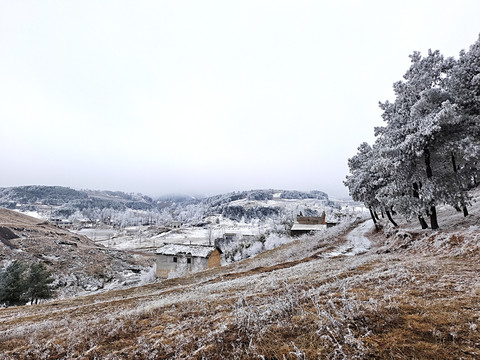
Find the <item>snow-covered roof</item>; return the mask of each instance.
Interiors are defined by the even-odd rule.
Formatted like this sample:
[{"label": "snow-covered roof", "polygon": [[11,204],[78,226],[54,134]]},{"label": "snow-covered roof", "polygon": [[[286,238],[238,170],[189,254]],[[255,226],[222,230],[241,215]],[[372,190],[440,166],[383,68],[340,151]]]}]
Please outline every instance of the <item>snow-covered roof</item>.
[{"label": "snow-covered roof", "polygon": [[294,223],[291,229],[293,231],[312,231],[325,230],[327,226],[326,224],[304,224]]},{"label": "snow-covered roof", "polygon": [[164,255],[178,255],[182,254],[187,255],[189,254],[194,257],[199,257],[208,258],[212,252],[218,249],[214,246],[193,244],[164,244],[163,246],[157,249],[156,253]]}]

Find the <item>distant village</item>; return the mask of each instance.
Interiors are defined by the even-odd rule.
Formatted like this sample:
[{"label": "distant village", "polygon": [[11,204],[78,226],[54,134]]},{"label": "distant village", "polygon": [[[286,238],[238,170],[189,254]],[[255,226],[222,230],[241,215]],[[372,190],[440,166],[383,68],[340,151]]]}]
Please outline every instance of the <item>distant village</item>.
[{"label": "distant village", "polygon": [[[226,244],[234,243],[236,240],[253,241],[256,236],[252,235],[233,232],[225,232],[221,237],[213,239],[209,238],[207,243],[193,243],[188,238],[182,239],[165,237],[160,245],[154,248],[156,259],[156,276],[159,278],[166,278],[174,276],[178,276],[220,266],[222,265],[221,257]],[[324,210],[320,216],[304,216],[300,211],[288,232],[291,237],[295,237],[319,231],[324,231],[338,223],[333,221],[328,221]],[[70,221],[63,219],[54,218],[49,221],[57,227],[72,230],[78,230],[93,227],[93,223],[89,221]],[[172,221],[169,228],[164,230],[166,235],[171,231],[180,231],[182,228],[182,222],[178,221]]]}]

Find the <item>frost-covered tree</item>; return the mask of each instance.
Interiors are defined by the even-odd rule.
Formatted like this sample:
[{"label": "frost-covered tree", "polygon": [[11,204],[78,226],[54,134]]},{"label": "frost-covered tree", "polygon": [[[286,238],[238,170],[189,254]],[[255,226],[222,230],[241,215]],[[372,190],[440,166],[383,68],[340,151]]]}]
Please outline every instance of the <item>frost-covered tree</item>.
[{"label": "frost-covered tree", "polygon": [[376,210],[386,214],[390,222],[395,226],[397,225],[392,216],[391,211],[393,207],[390,196],[387,198],[382,195],[388,187],[390,190],[393,182],[386,163],[378,152],[376,147],[371,147],[368,143],[363,143],[359,146],[357,155],[349,159],[348,163],[351,175],[347,177],[344,183],[349,189],[351,195],[354,200],[363,202],[368,209],[375,224],[378,218]]},{"label": "frost-covered tree", "polygon": [[372,147],[362,143],[357,154],[349,160],[350,175],[345,182],[355,200],[363,201],[367,206],[382,209],[390,217],[388,211],[392,210],[408,217],[417,216],[423,228],[429,227],[422,216],[429,215],[432,229],[438,228],[436,205],[449,204],[468,215],[467,205],[470,201],[468,190],[479,183],[479,172],[478,155],[480,151],[480,38],[467,52],[462,51],[458,62],[451,58],[445,59],[439,51],[431,51],[423,58],[419,52],[414,52],[411,56],[411,65],[405,74],[403,80],[394,83],[395,98],[393,102],[380,103],[386,125],[375,129],[376,141]]},{"label": "frost-covered tree", "polygon": [[27,267],[22,261],[15,260],[7,266],[5,270],[0,272],[0,304],[4,304],[10,306],[24,305],[28,302],[32,303],[37,303],[39,299],[48,299],[53,297],[53,290],[51,285],[54,280],[49,270],[47,270],[44,264],[40,262],[31,264],[27,274],[25,275]]},{"label": "frost-covered tree", "polygon": [[15,260],[8,265],[4,271],[0,271],[0,304],[4,304],[8,306],[12,306],[21,305],[25,304],[26,302],[23,296],[26,288],[24,273],[26,266],[22,262]]},{"label": "frost-covered tree", "polygon": [[26,291],[24,297],[32,304],[37,303],[41,299],[49,299],[53,297],[53,289],[51,285],[53,283],[54,279],[51,272],[45,266],[42,262],[36,263],[31,263],[28,274],[25,280],[25,285]]},{"label": "frost-covered tree", "polygon": [[368,143],[364,142],[358,148],[358,153],[347,161],[351,175],[347,176],[344,183],[349,189],[350,194],[354,200],[363,202],[370,212],[371,217],[376,226],[377,224],[377,218],[374,213],[375,209],[379,204],[375,196],[376,194],[376,189],[373,180],[374,173],[372,172],[373,160],[373,152],[372,148]]},{"label": "frost-covered tree", "polygon": [[455,111],[454,122],[450,132],[457,135],[457,146],[452,149],[452,166],[455,166],[457,175],[464,186],[468,188],[479,185],[480,166],[478,156],[480,149],[480,35],[478,39],[471,47],[468,52],[463,50],[460,53],[460,57],[453,67],[450,75],[446,82],[447,88],[453,99],[452,111]]},{"label": "frost-covered tree", "polygon": [[452,70],[450,78],[447,81],[449,91],[450,91],[455,99],[455,103],[459,106],[463,115],[470,116],[478,119],[480,112],[480,35],[478,39],[470,48],[469,51],[461,50],[459,58]]},{"label": "frost-covered tree", "polygon": [[434,174],[432,160],[432,143],[437,133],[441,131],[437,114],[441,111],[443,102],[448,99],[448,94],[443,90],[445,77],[451,67],[451,59],[445,60],[439,51],[429,52],[427,57],[422,57],[419,52],[415,52],[410,56],[412,64],[404,76],[405,81],[399,81],[394,84],[395,99],[393,103],[387,102],[379,104],[383,112],[382,116],[387,125],[376,131],[381,140],[383,151],[387,158],[396,163],[396,172],[410,182],[412,189],[412,202],[417,202],[430,217],[432,229],[438,228],[436,212],[436,206],[443,200],[439,198],[438,184]]}]

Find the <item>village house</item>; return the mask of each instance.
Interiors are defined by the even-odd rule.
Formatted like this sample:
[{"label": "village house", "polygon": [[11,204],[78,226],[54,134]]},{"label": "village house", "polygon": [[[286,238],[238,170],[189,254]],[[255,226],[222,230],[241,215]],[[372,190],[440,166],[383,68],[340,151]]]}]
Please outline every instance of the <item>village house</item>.
[{"label": "village house", "polygon": [[181,228],[182,224],[180,221],[172,221],[171,226],[171,228],[176,229],[177,229]]},{"label": "village house", "polygon": [[50,220],[51,223],[56,226],[65,229],[72,229],[73,227],[73,222],[66,220],[54,218]]},{"label": "village house", "polygon": [[201,271],[210,268],[219,267],[221,264],[221,250],[217,247],[208,245],[178,244],[167,243],[156,250],[156,276],[160,278],[167,278],[171,275],[180,276],[189,273]]},{"label": "village house", "polygon": [[336,223],[330,222],[326,222],[326,215],[324,210],[321,216],[319,217],[308,216],[304,216],[300,213],[297,217],[296,222],[292,226],[290,232],[292,236],[296,236],[313,232],[326,230],[328,228],[336,225]]}]

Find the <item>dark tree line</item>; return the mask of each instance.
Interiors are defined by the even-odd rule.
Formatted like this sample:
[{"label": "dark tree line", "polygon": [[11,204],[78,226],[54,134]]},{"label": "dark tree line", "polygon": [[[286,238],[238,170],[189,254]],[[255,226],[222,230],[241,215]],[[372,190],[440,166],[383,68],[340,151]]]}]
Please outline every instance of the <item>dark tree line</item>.
[{"label": "dark tree line", "polygon": [[50,271],[46,268],[44,264],[40,262],[31,264],[27,270],[27,265],[17,260],[15,260],[7,266],[5,270],[0,270],[0,305],[13,306],[23,305],[29,302],[32,304],[37,303],[41,299],[48,299],[53,297],[54,293],[51,285],[54,280]]},{"label": "dark tree line", "polygon": [[467,216],[471,199],[468,191],[479,184],[480,124],[480,37],[467,51],[462,51],[458,59],[446,58],[438,51],[429,51],[426,57],[415,51],[410,57],[411,65],[401,81],[394,83],[395,101],[380,103],[385,126],[375,128],[376,142],[372,145],[363,142],[359,147],[357,154],[348,160],[350,173],[344,182],[354,200],[363,202],[369,208],[374,221],[378,219],[378,212],[383,212],[396,227],[392,214],[396,213],[417,218],[422,228],[428,228],[428,220],[432,229],[438,229],[437,205],[450,205]]}]

